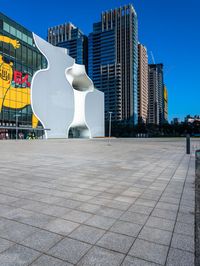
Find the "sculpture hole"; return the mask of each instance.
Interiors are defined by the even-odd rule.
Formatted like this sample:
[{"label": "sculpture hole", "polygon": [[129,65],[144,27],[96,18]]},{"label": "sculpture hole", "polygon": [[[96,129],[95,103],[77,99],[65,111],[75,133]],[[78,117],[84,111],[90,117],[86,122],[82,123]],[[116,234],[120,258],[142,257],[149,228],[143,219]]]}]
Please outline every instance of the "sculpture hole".
[{"label": "sculpture hole", "polygon": [[91,84],[91,82],[85,77],[83,75],[81,79],[77,77],[74,77],[74,79],[72,83],[72,85],[75,90],[82,91],[86,91],[90,90]]},{"label": "sculpture hole", "polygon": [[71,127],[68,134],[68,138],[90,138],[90,133],[87,127]]}]

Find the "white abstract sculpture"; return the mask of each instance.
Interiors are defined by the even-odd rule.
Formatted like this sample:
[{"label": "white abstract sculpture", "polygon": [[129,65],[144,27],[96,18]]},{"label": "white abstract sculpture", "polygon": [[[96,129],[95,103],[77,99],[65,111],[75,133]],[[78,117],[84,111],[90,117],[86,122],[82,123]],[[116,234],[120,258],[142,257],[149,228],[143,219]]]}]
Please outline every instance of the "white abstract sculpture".
[{"label": "white abstract sculpture", "polygon": [[46,58],[48,63],[47,69],[40,70],[35,73],[32,81],[31,90],[31,103],[34,114],[42,124],[44,128],[51,129],[45,132],[46,138],[68,138],[70,129],[77,129],[80,137],[100,137],[104,136],[104,94],[94,88],[93,82],[90,80],[85,71],[85,67],[82,65],[75,64],[74,59],[69,56],[66,49],[53,46],[33,33],[36,46]]}]

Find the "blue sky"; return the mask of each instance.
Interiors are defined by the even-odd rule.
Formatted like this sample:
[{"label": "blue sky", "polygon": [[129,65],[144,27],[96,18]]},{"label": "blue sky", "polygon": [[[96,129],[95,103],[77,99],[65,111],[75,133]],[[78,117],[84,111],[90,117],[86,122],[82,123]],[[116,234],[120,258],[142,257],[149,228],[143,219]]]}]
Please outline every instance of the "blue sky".
[{"label": "blue sky", "polygon": [[149,54],[149,63],[152,63],[150,51],[152,51],[157,63],[163,63],[165,68],[165,82],[168,88],[169,102],[169,121],[174,117],[178,117],[182,118],[188,114],[195,115],[200,113],[200,17],[199,13],[200,9],[200,0],[134,0],[130,1],[114,0],[78,0],[74,1],[64,0],[49,1],[43,0],[17,0],[0,0],[0,11],[42,37],[46,39],[47,28],[59,24],[70,21],[81,29],[86,34],[92,31],[92,23],[99,21],[101,12],[130,3],[133,4],[138,15],[139,25],[139,41],[147,47]]}]

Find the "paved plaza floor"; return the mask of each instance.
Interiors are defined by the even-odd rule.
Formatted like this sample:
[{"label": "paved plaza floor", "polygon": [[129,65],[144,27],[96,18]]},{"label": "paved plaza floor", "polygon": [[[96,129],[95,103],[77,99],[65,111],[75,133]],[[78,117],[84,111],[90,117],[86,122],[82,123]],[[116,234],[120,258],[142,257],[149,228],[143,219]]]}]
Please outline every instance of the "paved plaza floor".
[{"label": "paved plaza floor", "polygon": [[[185,139],[112,139],[110,147],[106,139],[90,140],[72,140],[26,141],[0,141],[0,266],[23,266],[27,265],[38,266],[66,266],[70,265],[89,266],[113,266],[117,265],[130,266],[151,266],[155,265],[194,266],[194,225],[195,191],[194,154],[185,155]],[[198,142],[192,143],[194,149]]]}]

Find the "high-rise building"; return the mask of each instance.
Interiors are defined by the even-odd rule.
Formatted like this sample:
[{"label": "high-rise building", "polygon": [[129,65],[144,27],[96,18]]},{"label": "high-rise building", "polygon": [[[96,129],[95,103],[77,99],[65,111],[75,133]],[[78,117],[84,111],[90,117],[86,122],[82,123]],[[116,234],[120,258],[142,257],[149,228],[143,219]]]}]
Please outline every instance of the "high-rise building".
[{"label": "high-rise building", "polygon": [[48,30],[48,42],[56,46],[62,47],[68,49],[68,52],[70,56],[74,58],[77,64],[81,64],[85,65],[87,72],[88,62],[88,39],[82,32],[82,31],[71,23],[66,23],[64,24],[59,25],[52,27],[51,26]]},{"label": "high-rise building", "polygon": [[168,122],[168,93],[166,85],[164,85],[164,118],[165,122]]},{"label": "high-rise building", "polygon": [[164,122],[164,91],[163,72],[163,64],[150,64],[149,67],[149,99],[148,118],[148,123],[160,125]]},{"label": "high-rise building", "polygon": [[88,72],[96,87],[104,92],[105,98],[105,118],[108,119],[108,112],[112,112],[112,118],[116,121],[127,121],[136,124],[138,120],[137,83],[138,59],[138,26],[137,15],[132,5],[128,5],[108,11],[102,13],[100,22],[93,24],[93,31],[89,36],[89,67]]},{"label": "high-rise building", "polygon": [[148,113],[148,58],[147,51],[146,47],[141,44],[138,44],[138,121],[142,123],[147,123]]}]

